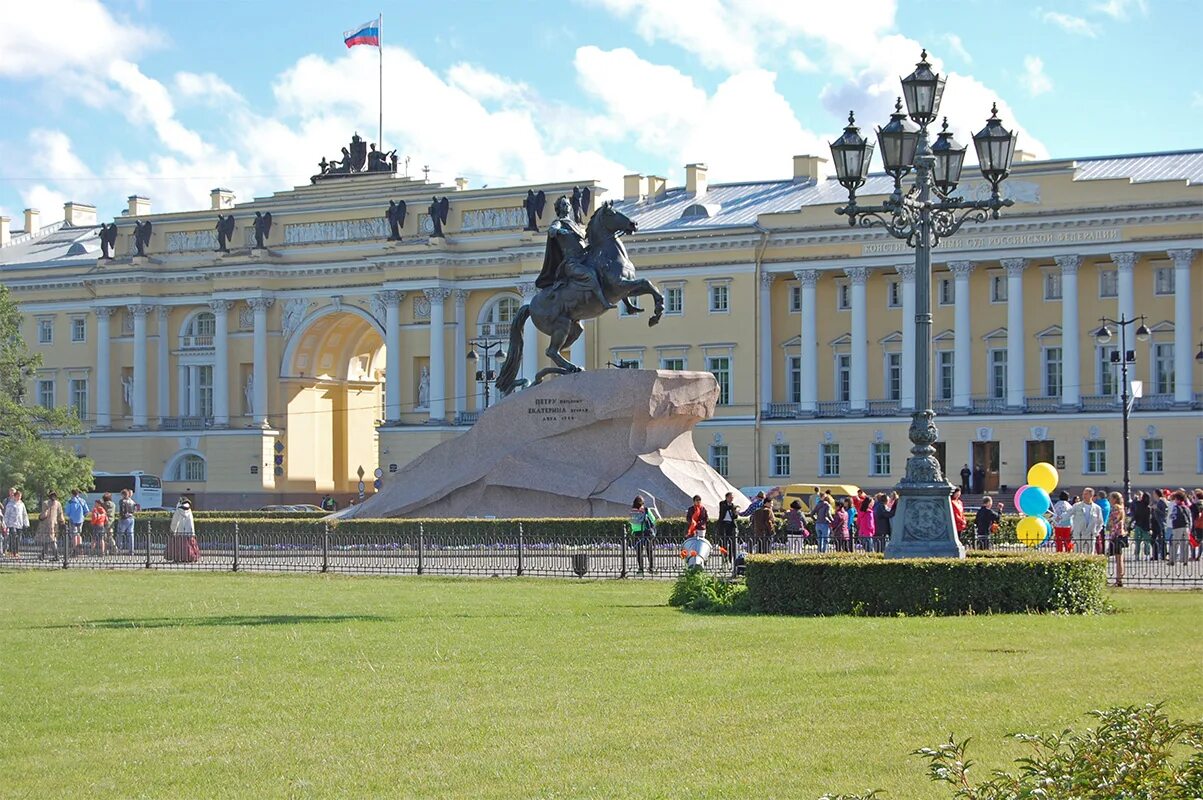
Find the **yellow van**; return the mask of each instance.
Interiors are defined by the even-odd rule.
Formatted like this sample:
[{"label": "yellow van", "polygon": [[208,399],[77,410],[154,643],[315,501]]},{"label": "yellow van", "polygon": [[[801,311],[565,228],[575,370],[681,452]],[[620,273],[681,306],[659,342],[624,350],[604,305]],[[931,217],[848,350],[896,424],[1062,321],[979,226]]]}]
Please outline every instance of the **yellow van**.
[{"label": "yellow van", "polygon": [[816,491],[820,494],[829,493],[838,500],[844,497],[856,497],[860,490],[859,486],[848,484],[794,484],[782,487],[782,506],[787,509],[795,499],[800,501],[804,512],[808,514],[811,512],[811,503]]}]

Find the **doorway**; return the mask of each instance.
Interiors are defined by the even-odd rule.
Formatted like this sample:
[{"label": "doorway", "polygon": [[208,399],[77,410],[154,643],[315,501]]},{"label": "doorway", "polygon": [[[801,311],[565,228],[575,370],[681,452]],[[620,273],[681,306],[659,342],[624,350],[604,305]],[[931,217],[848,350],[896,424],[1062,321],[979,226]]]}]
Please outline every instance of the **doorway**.
[{"label": "doorway", "polygon": [[932,444],[936,452],[936,457],[942,473],[948,478],[948,470],[946,456],[946,442],[939,441]]},{"label": "doorway", "polygon": [[1030,440],[1026,442],[1026,463],[1025,476],[1034,464],[1043,462],[1054,463],[1054,442],[1050,440],[1042,440],[1040,441]]},{"label": "doorway", "polygon": [[1000,454],[1000,445],[998,441],[976,441],[972,446],[973,468],[981,467],[984,471],[983,492],[994,492],[998,490],[999,484]]}]

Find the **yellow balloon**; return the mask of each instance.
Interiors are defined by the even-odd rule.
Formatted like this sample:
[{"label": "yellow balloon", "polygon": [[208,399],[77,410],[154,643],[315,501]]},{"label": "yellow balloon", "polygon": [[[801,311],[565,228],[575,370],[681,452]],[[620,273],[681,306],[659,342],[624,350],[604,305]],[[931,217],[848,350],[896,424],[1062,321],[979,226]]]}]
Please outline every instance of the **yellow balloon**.
[{"label": "yellow balloon", "polygon": [[1032,466],[1027,473],[1027,483],[1032,486],[1036,486],[1051,494],[1059,483],[1059,476],[1055,467],[1051,464],[1047,462],[1041,462]]},{"label": "yellow balloon", "polygon": [[1028,516],[1021,519],[1017,525],[1016,532],[1018,540],[1023,544],[1029,547],[1035,547],[1042,543],[1047,533],[1047,528],[1041,518]]}]

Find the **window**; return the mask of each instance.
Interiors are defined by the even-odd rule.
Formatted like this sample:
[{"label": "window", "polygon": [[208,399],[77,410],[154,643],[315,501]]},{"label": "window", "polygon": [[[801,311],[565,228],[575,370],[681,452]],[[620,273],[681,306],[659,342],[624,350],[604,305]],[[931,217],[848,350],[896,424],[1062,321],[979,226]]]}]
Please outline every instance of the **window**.
[{"label": "window", "polygon": [[839,310],[849,310],[851,307],[850,292],[850,285],[845,281],[837,282],[837,306]]},{"label": "window", "polygon": [[897,352],[890,352],[885,354],[885,372],[884,377],[886,400],[901,401],[902,373],[901,362],[902,354]]},{"label": "window", "polygon": [[1105,396],[1113,396],[1119,393],[1119,386],[1117,373],[1112,361],[1112,356],[1118,353],[1118,347],[1114,345],[1104,345],[1098,347],[1098,386],[1099,394]]},{"label": "window", "polygon": [[198,368],[198,412],[201,417],[213,417],[213,365],[203,365]]},{"label": "window", "polygon": [[789,402],[797,404],[801,402],[801,385],[802,381],[801,368],[801,356],[789,356],[787,359],[787,369],[789,392]]},{"label": "window", "polygon": [[87,380],[82,378],[73,378],[69,380],[69,387],[70,405],[74,409],[77,416],[81,420],[87,418]]},{"label": "window", "polygon": [[181,346],[187,348],[210,348],[214,346],[214,338],[216,330],[216,324],[215,315],[211,312],[206,311],[198,314],[189,321],[184,330]]},{"label": "window", "polygon": [[1045,301],[1056,300],[1062,299],[1062,277],[1060,273],[1051,271],[1044,274],[1044,297]]},{"label": "window", "polygon": [[86,342],[86,319],[83,317],[73,317],[71,320],[71,341],[77,343]]},{"label": "window", "polygon": [[730,391],[731,381],[731,359],[727,356],[707,357],[707,370],[712,373],[718,382],[720,390],[718,405],[729,405],[731,401]]},{"label": "window", "polygon": [[1106,444],[1104,440],[1094,439],[1085,441],[1084,474],[1102,474],[1106,472]]},{"label": "window", "polygon": [[509,296],[503,296],[493,303],[481,320],[479,327],[479,335],[488,338],[508,339],[510,326],[520,306],[519,299]]},{"label": "window", "polygon": [[1163,442],[1162,438],[1147,438],[1142,441],[1142,472],[1147,473],[1162,473],[1164,469]]},{"label": "window", "polygon": [[777,443],[772,445],[771,470],[771,474],[775,477],[788,477],[791,473],[791,464],[790,445],[787,443]]},{"label": "window", "polygon": [[1008,280],[1006,276],[1002,275],[992,275],[990,282],[990,301],[996,303],[1004,303],[1008,301]]},{"label": "window", "polygon": [[842,402],[850,402],[851,354],[836,354],[836,384],[835,388],[836,394],[835,400]]},{"label": "window", "polygon": [[1058,397],[1062,395],[1063,376],[1062,347],[1045,347],[1043,353],[1043,381],[1044,397]]},{"label": "window", "polygon": [[789,311],[792,313],[800,313],[802,306],[802,288],[800,284],[798,285],[791,285],[789,288]]},{"label": "window", "polygon": [[178,462],[171,480],[197,482],[205,482],[207,477],[206,463],[202,457],[194,454],[185,456]]},{"label": "window", "polygon": [[677,356],[675,357],[662,357],[660,360],[660,369],[674,371],[684,371],[686,368],[686,358]]},{"label": "window", "polygon": [[1118,296],[1118,290],[1117,271],[1113,269],[1104,269],[1099,271],[1099,298],[1113,298]]},{"label": "window", "polygon": [[953,400],[954,382],[954,351],[948,350],[936,351],[937,393],[937,399],[948,401]]},{"label": "window", "polygon": [[715,444],[710,446],[709,455],[709,462],[711,467],[720,475],[724,477],[728,475],[729,467],[729,457],[728,446],[724,444]]},{"label": "window", "polygon": [[892,308],[896,308],[901,307],[902,303],[901,298],[901,281],[893,280],[887,284],[887,307]]},{"label": "window", "polygon": [[889,443],[883,442],[876,442],[871,445],[870,462],[871,475],[876,476],[888,476],[891,471],[891,448]]},{"label": "window", "polygon": [[953,305],[955,302],[953,280],[948,278],[939,279],[938,288],[939,305]]},{"label": "window", "polygon": [[838,443],[825,443],[820,446],[820,475],[826,477],[838,476],[840,471],[840,448]]},{"label": "window", "polygon": [[41,379],[37,381],[37,391],[38,405],[47,409],[51,409],[55,407],[55,383],[53,379]]},{"label": "window", "polygon": [[1159,343],[1152,346],[1152,378],[1155,389],[1153,393],[1162,395],[1173,394],[1175,390],[1174,343]]},{"label": "window", "polygon": [[37,339],[39,344],[51,344],[53,341],[53,319],[49,318],[39,318],[37,321]]},{"label": "window", "polygon": [[994,349],[989,351],[989,390],[991,399],[1005,399],[1007,392],[1007,351],[1003,349]]},{"label": "window", "polygon": [[712,283],[709,287],[709,309],[711,313],[728,313],[730,309],[729,304],[729,285],[725,283]]},{"label": "window", "polygon": [[668,315],[683,315],[683,286],[668,286],[664,288],[664,313]]},{"label": "window", "polygon": [[1174,270],[1169,267],[1159,267],[1154,272],[1154,293],[1157,295],[1171,295],[1175,293],[1175,277]]}]

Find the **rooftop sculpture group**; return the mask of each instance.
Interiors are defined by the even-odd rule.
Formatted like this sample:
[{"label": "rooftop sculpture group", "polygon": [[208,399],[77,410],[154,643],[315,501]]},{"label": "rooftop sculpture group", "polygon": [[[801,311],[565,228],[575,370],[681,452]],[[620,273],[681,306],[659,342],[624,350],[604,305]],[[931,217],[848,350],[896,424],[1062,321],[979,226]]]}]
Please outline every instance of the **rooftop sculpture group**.
[{"label": "rooftop sculpture group", "polygon": [[313,183],[322,178],[367,173],[397,173],[398,159],[395,149],[388,151],[378,150],[376,143],[368,144],[355,132],[348,146],[341,147],[341,156],[330,160],[323,157],[319,164],[319,173],[311,179]]}]

